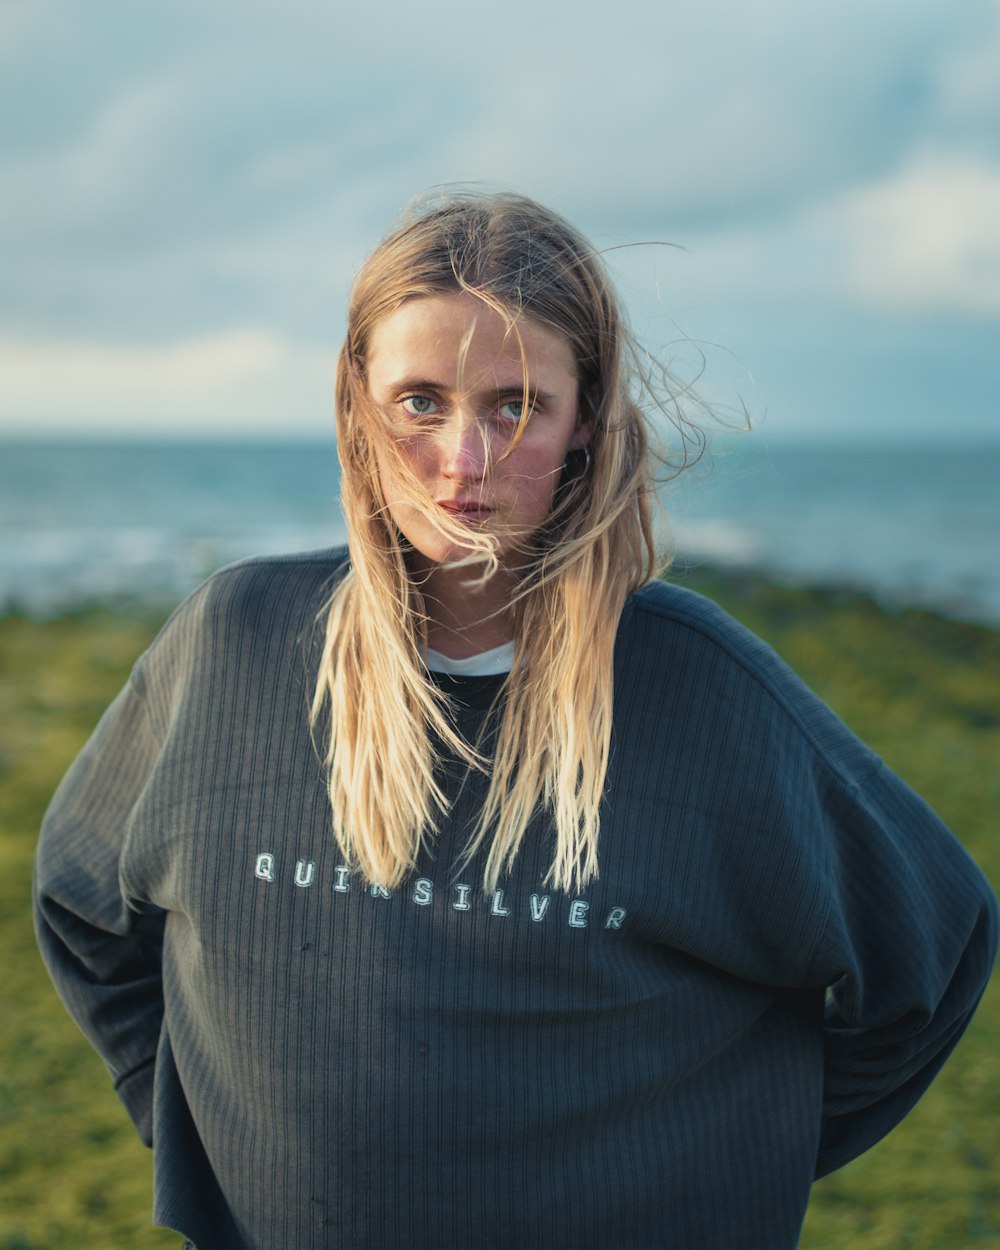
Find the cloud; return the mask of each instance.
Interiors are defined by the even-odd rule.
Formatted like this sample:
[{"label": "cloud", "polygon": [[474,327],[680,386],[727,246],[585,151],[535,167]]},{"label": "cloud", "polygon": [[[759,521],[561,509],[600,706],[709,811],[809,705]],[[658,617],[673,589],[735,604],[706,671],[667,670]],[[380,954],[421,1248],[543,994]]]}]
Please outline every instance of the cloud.
[{"label": "cloud", "polygon": [[140,435],[150,429],[195,435],[209,426],[216,431],[234,430],[244,435],[269,426],[288,433],[329,432],[335,354],[302,347],[265,330],[249,328],[155,347],[122,346],[89,342],[0,340],[0,375],[3,379],[0,420],[7,433],[30,434],[39,423],[71,432],[82,427]]},{"label": "cloud", "polygon": [[1000,314],[1000,161],[973,150],[925,148],[903,159],[894,171],[859,180],[759,221],[735,221],[724,227],[708,227],[689,232],[684,252],[628,248],[611,259],[644,301],[647,319],[700,302],[756,310],[757,316],[815,318],[825,309],[847,316],[860,309],[879,315],[901,314],[907,327],[918,316],[926,323],[956,316],[991,322]]},{"label": "cloud", "polygon": [[[826,11],[770,0],[748,8],[717,0],[673,12],[636,0],[615,13],[583,2],[570,28],[560,16],[522,0],[484,16],[451,0],[434,0],[423,9],[391,0],[374,16],[356,7],[340,12],[300,3],[280,12],[255,3],[240,9],[179,3],[137,16],[130,5],[97,0],[86,13],[43,6],[6,70],[0,114],[0,226],[7,260],[0,322],[22,333],[143,338],[215,333],[247,320],[292,337],[327,338],[330,306],[342,307],[350,274],[405,201],[429,183],[468,179],[514,186],[553,204],[605,243],[647,238],[728,243],[898,162],[913,141],[937,60],[964,38],[963,20],[924,0],[888,0],[874,13],[856,0]],[[471,52],[487,39],[500,49],[487,70]],[[529,48],[517,42],[523,29],[532,31]]]},{"label": "cloud", "polygon": [[211,416],[221,422],[327,421],[330,373],[352,272],[411,195],[434,183],[470,179],[524,190],[561,210],[603,247],[651,239],[680,243],[687,251],[643,247],[616,256],[628,300],[655,343],[684,332],[742,350],[746,326],[774,343],[816,332],[820,354],[843,321],[872,335],[884,311],[918,311],[927,323],[958,310],[985,323],[996,314],[995,173],[1000,163],[1000,0],[948,7],[935,0],[849,0],[827,7],[768,0],[749,6],[726,0],[668,8],[649,0],[628,0],[614,9],[581,0],[570,24],[556,8],[522,0],[484,11],[457,0],[387,0],[376,9],[293,0],[280,8],[260,0],[181,1],[151,8],[120,0],[68,6],[47,0],[9,0],[0,19],[0,225],[5,274],[0,299],[1,404],[7,418],[130,423],[158,412],[163,425]]},{"label": "cloud", "polygon": [[968,37],[955,45],[944,47],[935,65],[935,88],[939,101],[940,115],[935,134],[942,142],[960,135],[967,145],[972,137],[978,140],[982,151],[997,153],[1000,148],[1000,0],[982,0],[975,8],[975,26]]},{"label": "cloud", "polygon": [[849,295],[863,303],[891,310],[956,312],[976,316],[1000,316],[1000,162],[991,164],[977,157],[951,152],[927,152],[916,158],[895,175],[861,186],[840,197],[828,210],[829,225],[841,234],[845,255],[844,286]]},{"label": "cloud", "polygon": [[[418,9],[401,2],[381,6],[377,21],[357,7],[337,12],[297,4],[279,17],[253,4],[238,25],[183,2],[155,17],[151,36],[129,19],[95,44],[96,20],[68,18],[74,39],[50,65],[52,90],[40,93],[37,75],[20,86],[47,110],[63,99],[62,141],[51,135],[33,160],[5,171],[27,210],[9,224],[27,238],[74,239],[104,254],[136,242],[152,251],[180,238],[216,239],[352,196],[371,200],[371,178],[385,185],[392,209],[429,182],[480,177],[509,183],[627,229],[642,219],[681,225],[744,219],[881,167],[909,140],[921,114],[915,103],[935,61],[962,35],[963,21],[931,4],[886,0],[876,13],[856,0],[823,11],[774,0],[747,7],[717,0],[671,12],[647,3],[626,3],[611,20],[599,5],[581,3],[570,29],[559,15],[516,0],[500,15],[440,0]],[[77,78],[90,79],[94,60],[105,70],[104,95],[77,97]],[[469,50],[494,39],[501,51],[485,72]],[[515,35],[530,18],[531,45],[521,49]],[[125,11],[104,1],[106,18]]]},{"label": "cloud", "polygon": [[512,91],[476,89],[419,158],[438,176],[492,177],[516,184],[601,226],[681,230],[724,229],[783,213],[893,164],[916,141],[934,107],[934,68],[942,54],[965,37],[965,23],[927,4],[903,5],[892,0],[875,10],[852,3],[825,9],[772,2],[742,8],[717,2],[675,11],[650,11],[631,24],[624,13],[596,37],[585,17],[552,43],[529,84]]}]

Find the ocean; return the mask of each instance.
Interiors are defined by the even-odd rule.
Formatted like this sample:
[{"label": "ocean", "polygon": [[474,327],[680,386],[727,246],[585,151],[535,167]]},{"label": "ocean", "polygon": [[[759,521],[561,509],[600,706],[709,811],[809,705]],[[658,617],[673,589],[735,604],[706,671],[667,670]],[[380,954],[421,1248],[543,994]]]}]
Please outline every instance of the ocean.
[{"label": "ocean", "polygon": [[[345,530],[337,501],[338,471],[333,443],[81,442],[0,442],[0,611],[48,616],[100,602],[163,606],[177,601],[216,568],[247,555],[320,548],[344,542]],[[719,439],[702,461],[660,490],[677,565],[759,571],[781,582],[858,588],[887,607],[920,606],[960,619],[1000,626],[1000,445],[944,446],[791,445],[754,435]]]}]

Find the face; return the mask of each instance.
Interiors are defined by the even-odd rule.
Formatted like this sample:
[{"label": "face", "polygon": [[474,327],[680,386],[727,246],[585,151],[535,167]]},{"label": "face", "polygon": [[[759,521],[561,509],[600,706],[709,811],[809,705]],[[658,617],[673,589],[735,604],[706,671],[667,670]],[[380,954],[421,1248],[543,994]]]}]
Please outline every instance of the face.
[{"label": "face", "polygon": [[[501,316],[472,295],[451,293],[413,299],[376,323],[369,340],[367,381],[370,395],[382,410],[401,457],[441,513],[459,527],[488,532],[497,538],[500,564],[539,529],[549,515],[568,452],[586,445],[592,430],[580,418],[575,363],[568,339],[530,318],[519,320],[520,342]],[[429,569],[464,557],[470,550],[439,530],[414,504],[392,458],[383,450],[378,455],[380,482],[393,521],[412,547],[417,564]]]}]

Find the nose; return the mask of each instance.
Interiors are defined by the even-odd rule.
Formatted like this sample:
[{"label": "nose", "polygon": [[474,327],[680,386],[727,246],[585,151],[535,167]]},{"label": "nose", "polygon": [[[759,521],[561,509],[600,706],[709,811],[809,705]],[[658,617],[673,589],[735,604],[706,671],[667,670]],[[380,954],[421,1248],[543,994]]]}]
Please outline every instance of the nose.
[{"label": "nose", "polygon": [[442,472],[446,478],[464,481],[481,481],[485,475],[489,459],[489,450],[486,431],[482,423],[473,416],[457,411],[439,432]]}]

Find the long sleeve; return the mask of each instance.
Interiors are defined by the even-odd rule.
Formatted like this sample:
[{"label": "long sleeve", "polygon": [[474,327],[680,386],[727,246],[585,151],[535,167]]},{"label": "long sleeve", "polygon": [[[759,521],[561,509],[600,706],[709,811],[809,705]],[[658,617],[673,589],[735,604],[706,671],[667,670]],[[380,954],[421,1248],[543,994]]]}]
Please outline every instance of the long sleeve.
[{"label": "long sleeve", "polygon": [[[645,811],[657,812],[660,826],[649,868],[664,889],[649,918],[632,915],[657,940],[746,982],[805,996],[819,1016],[826,998],[817,1075],[822,1085],[796,1094],[804,1118],[823,1108],[814,1157],[816,1175],[824,1175],[864,1152],[900,1122],[927,1088],[966,1028],[989,978],[997,943],[996,901],[982,873],[951,831],[770,649],[708,601],[658,585],[636,597],[641,610],[627,623],[615,678],[622,694],[617,757],[624,761],[620,794],[641,774],[641,804],[632,803],[630,824],[637,827]],[[791,1064],[787,1062],[774,1097],[793,1109]]]},{"label": "long sleeve", "polygon": [[128,836],[130,814],[154,767],[159,749],[143,697],[132,680],[111,705],[54,796],[43,824],[35,867],[34,894],[35,923],[40,949],[53,981],[71,1015],[107,1064],[120,1096],[146,1144],[151,1144],[153,1072],[163,1013],[161,958],[164,916],[154,908],[141,912],[129,906],[119,886],[120,861]]},{"label": "long sleeve", "polygon": [[837,805],[830,872],[833,896],[818,974],[830,988],[826,1009],[824,1103],[818,1177],[832,1171],[869,1148],[901,1120],[926,1089],[965,1030],[990,975],[997,944],[997,913],[992,893],[971,859],[926,804],[881,764],[859,785],[844,794]]}]

